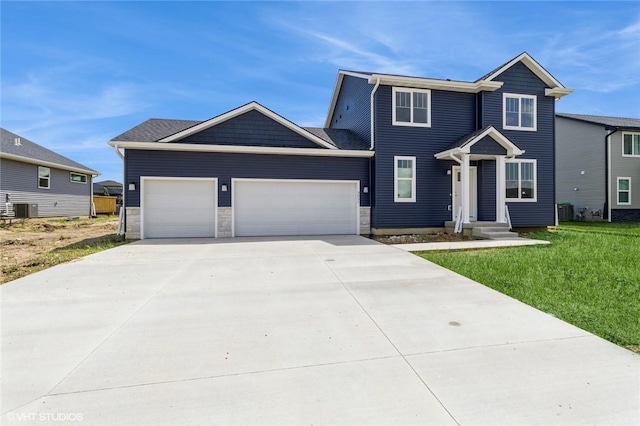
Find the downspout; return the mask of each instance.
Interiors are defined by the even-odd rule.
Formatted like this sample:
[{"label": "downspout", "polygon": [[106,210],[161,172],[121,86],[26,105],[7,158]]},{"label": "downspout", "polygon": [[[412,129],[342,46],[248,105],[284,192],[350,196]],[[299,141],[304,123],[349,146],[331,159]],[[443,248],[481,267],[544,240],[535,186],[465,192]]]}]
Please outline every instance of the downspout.
[{"label": "downspout", "polygon": [[603,210],[603,215],[606,211],[608,222],[611,222],[611,204],[610,177],[611,162],[610,145],[610,136],[617,132],[619,129],[614,127],[613,130],[605,136],[605,207]]},{"label": "downspout", "polygon": [[374,132],[375,128],[374,123],[374,97],[377,90],[380,84],[380,78],[378,78],[374,87],[371,93],[370,102],[370,140],[370,150],[374,150]]},{"label": "downspout", "polygon": [[125,159],[124,155],[120,152],[117,144],[115,144],[114,149],[117,155],[120,157],[123,162],[123,169],[122,192],[122,199],[121,210],[120,215],[123,215],[124,219],[121,230],[122,234],[126,236],[126,211],[125,207],[126,203],[126,191],[127,185],[126,180]]}]

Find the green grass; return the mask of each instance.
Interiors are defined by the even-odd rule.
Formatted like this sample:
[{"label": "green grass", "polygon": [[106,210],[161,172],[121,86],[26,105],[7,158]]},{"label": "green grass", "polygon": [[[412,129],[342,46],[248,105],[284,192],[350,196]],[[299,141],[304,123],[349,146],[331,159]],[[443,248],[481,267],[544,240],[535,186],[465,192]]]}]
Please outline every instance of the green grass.
[{"label": "green grass", "polygon": [[2,277],[0,277],[0,284],[8,282],[42,270],[92,254],[128,243],[122,236],[118,236],[114,234],[77,243],[64,247],[56,249],[31,259],[27,263],[18,265],[2,265]]},{"label": "green grass", "polygon": [[548,240],[552,245],[457,252],[423,252],[418,255],[463,275],[615,343],[637,351],[640,344],[640,224],[621,224],[570,222],[549,230],[528,234],[529,238]]}]

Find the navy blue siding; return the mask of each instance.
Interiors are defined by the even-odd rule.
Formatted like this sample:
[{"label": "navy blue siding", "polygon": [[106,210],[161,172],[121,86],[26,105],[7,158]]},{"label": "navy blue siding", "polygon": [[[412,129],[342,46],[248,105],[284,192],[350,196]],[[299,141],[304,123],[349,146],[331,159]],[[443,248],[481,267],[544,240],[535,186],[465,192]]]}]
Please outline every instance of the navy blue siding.
[{"label": "navy blue siding", "polygon": [[[231,178],[290,179],[349,180],[359,180],[361,192],[364,186],[369,186],[369,158],[319,157],[273,155],[160,151],[126,150],[125,173],[126,207],[140,207],[140,176],[178,177],[217,177],[219,186],[226,183],[230,191],[218,193],[220,207],[231,207]],[[361,194],[360,206],[369,206],[368,194]],[[136,191],[129,191],[127,185],[132,182],[136,183]]]},{"label": "navy blue siding", "polygon": [[507,153],[506,149],[499,144],[489,136],[487,136],[473,145],[472,144],[470,152],[473,154],[494,155],[506,155]]},{"label": "navy blue siding", "polygon": [[[508,203],[512,222],[515,227],[542,226],[554,225],[555,221],[555,195],[555,119],[555,98],[545,96],[546,84],[521,63],[517,63],[495,79],[504,83],[503,87],[496,91],[483,94],[484,101],[481,127],[492,125],[520,148],[526,151],[524,155],[517,157],[523,159],[537,159],[537,202],[515,202]],[[505,92],[509,93],[537,95],[537,131],[519,131],[503,129],[503,96]]]},{"label": "navy blue siding", "polygon": [[[374,194],[372,200],[372,228],[383,228],[442,227],[445,221],[451,220],[452,212],[447,208],[452,204],[451,193],[451,176],[446,173],[454,163],[435,159],[434,154],[444,150],[467,134],[476,130],[475,102],[476,98],[475,94],[439,91],[432,91],[431,128],[400,126],[392,126],[392,87],[381,85],[376,93],[375,116],[376,121],[375,146],[376,157],[374,170],[375,182]],[[394,156],[415,156],[417,162],[416,203],[394,203]]]},{"label": "navy blue siding", "polygon": [[363,141],[370,141],[370,121],[371,117],[370,108],[370,96],[373,86],[365,79],[348,76],[344,76],[340,92],[329,127],[340,129],[349,129]]},{"label": "navy blue siding", "polygon": [[295,147],[310,148],[318,148],[319,145],[257,111],[253,110],[226,121],[180,140],[179,142],[197,144],[235,145],[258,146]]},{"label": "navy blue siding", "polygon": [[483,160],[477,162],[477,179],[478,213],[478,220],[485,221],[496,221],[496,162],[493,160]]}]

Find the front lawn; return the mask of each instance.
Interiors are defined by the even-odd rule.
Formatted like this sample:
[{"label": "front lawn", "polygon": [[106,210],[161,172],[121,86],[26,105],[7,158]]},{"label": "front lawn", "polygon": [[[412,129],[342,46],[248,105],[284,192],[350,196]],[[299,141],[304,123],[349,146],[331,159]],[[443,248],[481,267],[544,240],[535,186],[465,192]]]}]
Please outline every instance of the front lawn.
[{"label": "front lawn", "polygon": [[447,252],[422,252],[417,255],[463,275],[615,343],[640,353],[640,224],[622,224],[571,222],[549,230],[528,234],[529,238],[547,240],[553,244],[542,246],[529,246],[516,248]]}]

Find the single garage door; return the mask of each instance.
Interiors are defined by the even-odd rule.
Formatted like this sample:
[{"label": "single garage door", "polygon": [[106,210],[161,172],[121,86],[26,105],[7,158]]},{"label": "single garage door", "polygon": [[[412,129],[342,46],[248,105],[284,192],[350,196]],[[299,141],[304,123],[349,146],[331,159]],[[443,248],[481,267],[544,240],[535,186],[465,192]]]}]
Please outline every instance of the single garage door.
[{"label": "single garage door", "polygon": [[142,238],[171,238],[194,237],[215,237],[217,194],[217,179],[194,179],[146,178],[142,177],[141,217],[142,223]]},{"label": "single garage door", "polygon": [[232,185],[233,194],[234,236],[318,235],[327,234],[357,234],[359,213],[358,184],[352,181],[332,181],[272,180],[268,181],[258,180],[235,180]]}]

